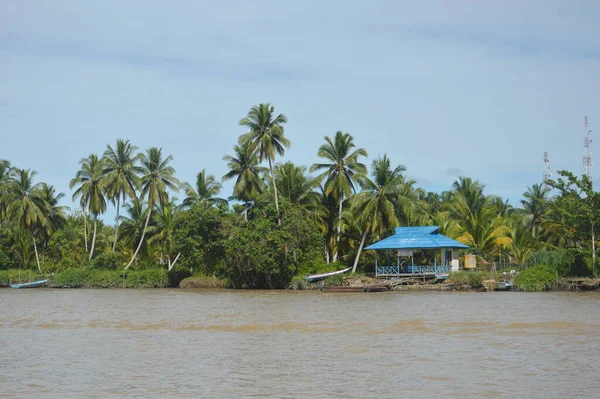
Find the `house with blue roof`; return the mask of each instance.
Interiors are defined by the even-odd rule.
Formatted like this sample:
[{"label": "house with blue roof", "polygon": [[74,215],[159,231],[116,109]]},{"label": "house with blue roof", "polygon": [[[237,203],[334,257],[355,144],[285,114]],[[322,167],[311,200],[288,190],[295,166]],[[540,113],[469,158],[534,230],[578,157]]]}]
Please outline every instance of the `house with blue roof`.
[{"label": "house with blue roof", "polygon": [[[371,250],[376,251],[376,266],[375,264],[376,277],[399,277],[410,276],[421,277],[445,275],[451,271],[459,271],[459,259],[458,250],[463,249],[468,249],[468,246],[439,233],[439,226],[418,226],[416,227],[399,227],[395,228],[395,234],[365,248],[365,250]],[[433,251],[433,265],[427,265],[415,264],[415,251]],[[381,265],[377,255],[382,250],[387,254],[387,262]],[[390,252],[396,256],[395,264],[392,264],[389,256]]]}]

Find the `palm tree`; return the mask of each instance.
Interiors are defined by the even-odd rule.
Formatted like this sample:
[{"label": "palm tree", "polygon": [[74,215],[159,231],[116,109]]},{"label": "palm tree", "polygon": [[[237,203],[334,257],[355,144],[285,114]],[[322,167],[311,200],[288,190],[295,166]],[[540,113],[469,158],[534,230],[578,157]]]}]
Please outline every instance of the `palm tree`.
[{"label": "palm tree", "polygon": [[292,203],[300,205],[307,209],[314,209],[319,202],[319,195],[313,190],[318,186],[318,182],[310,178],[306,173],[308,169],[304,166],[297,166],[289,161],[283,164],[275,166],[275,179],[277,183],[279,193],[282,197],[286,198]]},{"label": "palm tree", "polygon": [[[86,206],[94,218],[94,228],[92,242],[89,254],[89,259],[92,259],[96,240],[98,216],[106,211],[107,205],[105,180],[103,179],[104,165],[102,160],[96,154],[92,154],[80,160],[81,169],[77,172],[75,177],[70,182],[70,188],[80,185],[73,195],[73,200],[81,196],[80,203],[84,211],[84,221],[86,220],[85,211]],[[86,238],[87,236],[87,228],[86,230]]]},{"label": "palm tree", "polygon": [[[120,221],[121,227],[119,231],[119,242],[131,246],[133,254],[134,250],[141,241],[148,212],[143,200],[135,198],[129,202],[131,203],[125,203],[124,208],[128,216],[120,215]],[[143,244],[140,253],[144,254],[146,250]]]},{"label": "palm tree", "polygon": [[542,224],[549,213],[548,201],[549,201],[550,188],[544,184],[534,184],[533,186],[527,187],[527,191],[524,194],[525,199],[521,200],[524,211],[529,219],[529,226],[534,236],[534,237],[538,234]]},{"label": "palm tree", "polygon": [[7,211],[8,215],[15,220],[16,225],[25,230],[28,230],[31,235],[33,242],[37,265],[40,272],[41,270],[35,237],[34,233],[35,229],[41,227],[46,228],[48,223],[48,205],[43,199],[40,193],[41,183],[34,184],[32,179],[36,176],[36,171],[14,169],[9,176]]},{"label": "palm tree", "polygon": [[200,203],[205,203],[210,205],[219,204],[226,204],[227,202],[225,199],[217,197],[222,187],[220,183],[216,181],[214,175],[207,175],[204,168],[197,176],[195,189],[187,183],[183,183],[180,188],[185,191],[186,197],[181,205],[184,207],[190,207],[195,204]]},{"label": "palm tree", "polygon": [[67,218],[68,207],[59,205],[59,201],[64,197],[64,193],[56,193],[55,187],[44,182],[40,186],[40,196],[47,205],[48,215],[47,213],[48,224],[47,235],[49,236],[64,226],[66,222]]},{"label": "palm tree", "polygon": [[471,247],[483,257],[488,257],[501,247],[506,247],[511,244],[510,231],[505,224],[504,217],[500,214],[494,197],[486,197],[483,192],[485,186],[469,178],[460,177],[458,181],[453,182],[454,193],[453,198],[453,215],[459,224],[460,235],[457,240]]},{"label": "palm tree", "polygon": [[[283,125],[288,122],[285,115],[281,114],[274,116],[274,107],[267,103],[252,107],[247,116],[240,120],[239,125],[247,127],[251,130],[242,136],[242,141],[246,141],[251,143],[253,149],[256,149],[259,160],[261,162],[267,159],[269,164],[269,168],[275,200],[276,210],[279,214],[278,197],[277,189],[273,170],[273,165],[276,154],[283,155],[286,148],[290,147],[291,143],[288,139],[284,137],[284,129]],[[282,222],[278,214],[279,225]]]},{"label": "palm tree", "polygon": [[235,178],[235,182],[233,190],[233,194],[234,198],[243,201],[245,205],[245,213],[244,211],[245,220],[247,220],[248,206],[248,202],[255,199],[262,192],[262,182],[260,178],[261,167],[258,164],[258,159],[255,151],[248,142],[241,142],[234,147],[235,156],[231,156],[227,155],[223,157],[223,160],[228,162],[229,171],[222,177],[223,181],[229,180]]},{"label": "palm tree", "polygon": [[394,203],[397,199],[402,183],[404,179],[402,174],[406,169],[405,165],[400,165],[392,170],[390,164],[390,159],[385,155],[372,162],[372,180],[367,177],[361,178],[362,191],[354,197],[353,210],[358,216],[359,221],[363,229],[363,233],[356,258],[354,263],[352,272],[355,272],[365,241],[367,234],[371,234],[381,239],[386,232],[392,230],[398,223],[396,216]]},{"label": "palm tree", "polygon": [[175,169],[168,164],[174,158],[170,155],[163,159],[162,154],[162,148],[153,147],[148,149],[146,154],[141,154],[141,164],[144,171],[141,180],[141,184],[142,188],[141,197],[147,195],[148,213],[141,239],[134,254],[125,269],[129,268],[137,256],[142,244],[150,219],[152,213],[152,209],[155,204],[165,204],[168,200],[168,188],[178,192],[179,180],[174,177]]},{"label": "palm tree", "polygon": [[180,252],[171,263],[171,257],[170,257],[173,244],[173,237],[175,225],[175,217],[177,208],[173,201],[169,201],[157,207],[157,211],[154,214],[154,225],[148,228],[148,233],[153,235],[148,241],[149,243],[158,242],[166,253],[167,259],[168,270],[171,270],[179,258]]},{"label": "palm tree", "polygon": [[[353,137],[349,134],[338,131],[333,140],[328,136],[325,137],[326,143],[319,148],[318,152],[318,156],[325,159],[331,163],[313,164],[311,168],[311,172],[325,170],[321,175],[317,177],[318,182],[325,179],[324,189],[326,194],[333,194],[335,198],[339,201],[338,222],[336,242],[339,244],[342,222],[342,210],[344,198],[349,196],[356,191],[356,187],[359,177],[366,174],[366,166],[358,161],[360,156],[367,157],[367,151],[361,147],[353,151],[355,147]],[[337,261],[338,254],[337,247],[333,257],[333,262]]]},{"label": "palm tree", "polygon": [[142,172],[141,168],[137,165],[141,154],[135,154],[137,147],[132,145],[129,140],[118,139],[114,149],[108,144],[104,154],[104,164],[103,177],[108,196],[111,200],[116,201],[115,234],[112,249],[113,253],[115,250],[118,236],[120,207],[121,201],[125,201],[126,197],[134,198],[136,190],[139,184],[139,179],[138,175]]}]

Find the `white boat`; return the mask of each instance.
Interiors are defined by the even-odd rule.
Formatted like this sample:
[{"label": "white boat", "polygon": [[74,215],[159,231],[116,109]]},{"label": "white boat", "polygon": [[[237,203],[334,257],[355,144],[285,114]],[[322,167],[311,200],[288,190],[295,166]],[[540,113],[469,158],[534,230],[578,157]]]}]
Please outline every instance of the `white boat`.
[{"label": "white boat", "polygon": [[322,280],[328,277],[343,274],[351,270],[353,268],[349,267],[348,268],[341,270],[326,273],[309,275],[304,278],[310,283]]}]

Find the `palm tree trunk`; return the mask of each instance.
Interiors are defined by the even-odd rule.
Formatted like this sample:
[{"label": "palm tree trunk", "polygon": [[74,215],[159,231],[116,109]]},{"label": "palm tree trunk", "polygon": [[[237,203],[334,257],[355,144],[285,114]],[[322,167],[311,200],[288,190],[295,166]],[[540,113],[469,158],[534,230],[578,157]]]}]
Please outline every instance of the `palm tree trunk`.
[{"label": "palm tree trunk", "polygon": [[112,250],[112,252],[115,252],[116,244],[118,236],[119,220],[120,200],[120,194],[117,198],[116,216],[115,223],[115,233],[113,245]]},{"label": "palm tree trunk", "polygon": [[174,260],[173,263],[170,263],[170,260],[169,263],[168,270],[170,271],[175,265],[181,253],[178,253],[178,254]]},{"label": "palm tree trunk", "polygon": [[245,221],[249,220],[248,219],[248,203],[249,202],[245,201],[245,208],[244,213]]},{"label": "palm tree trunk", "polygon": [[362,237],[361,241],[355,261],[352,269],[352,273],[355,273],[356,271],[359,259],[364,245],[367,233],[366,229]]},{"label": "palm tree trunk", "polygon": [[342,217],[343,197],[343,195],[340,199],[339,206],[338,224],[337,228],[337,232],[335,248],[333,257],[333,261],[334,263],[337,261],[338,257],[338,249],[340,238],[341,233]]},{"label": "palm tree trunk", "polygon": [[92,259],[94,250],[96,237],[97,229],[97,217],[95,214],[94,219],[94,229],[93,236],[90,253],[89,257],[90,261]]},{"label": "palm tree trunk", "polygon": [[35,239],[32,232],[32,241],[33,239],[34,250],[36,258],[37,266],[40,273],[41,273],[41,270],[39,258],[36,244]]},{"label": "palm tree trunk", "polygon": [[145,224],[144,229],[142,233],[142,236],[136,250],[128,264],[126,265],[125,269],[128,269],[131,265],[137,256],[141,247],[142,244],[145,237],[145,233],[148,226],[151,214],[152,208],[150,201],[150,194],[147,196],[149,197],[148,208],[148,213]]},{"label": "palm tree trunk", "polygon": [[269,159],[269,167],[274,191],[275,201],[276,208],[278,220],[278,224],[281,225],[281,219],[279,213],[278,200],[278,196],[276,184],[274,177],[272,162],[270,158]]},{"label": "palm tree trunk", "polygon": [[87,231],[87,218],[85,210],[86,209],[82,207],[84,220],[84,238],[86,254],[89,250],[88,248]]}]

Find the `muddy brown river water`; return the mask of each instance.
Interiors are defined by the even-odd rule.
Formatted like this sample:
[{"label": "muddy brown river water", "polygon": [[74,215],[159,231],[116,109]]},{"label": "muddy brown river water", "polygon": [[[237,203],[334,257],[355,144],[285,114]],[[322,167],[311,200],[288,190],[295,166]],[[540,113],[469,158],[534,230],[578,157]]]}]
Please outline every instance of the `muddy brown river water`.
[{"label": "muddy brown river water", "polygon": [[271,291],[102,290],[2,289],[0,293],[0,397],[71,398],[141,397],[189,398],[240,398],[259,397],[284,398],[600,398],[600,293],[472,293],[434,292],[338,293]]}]

